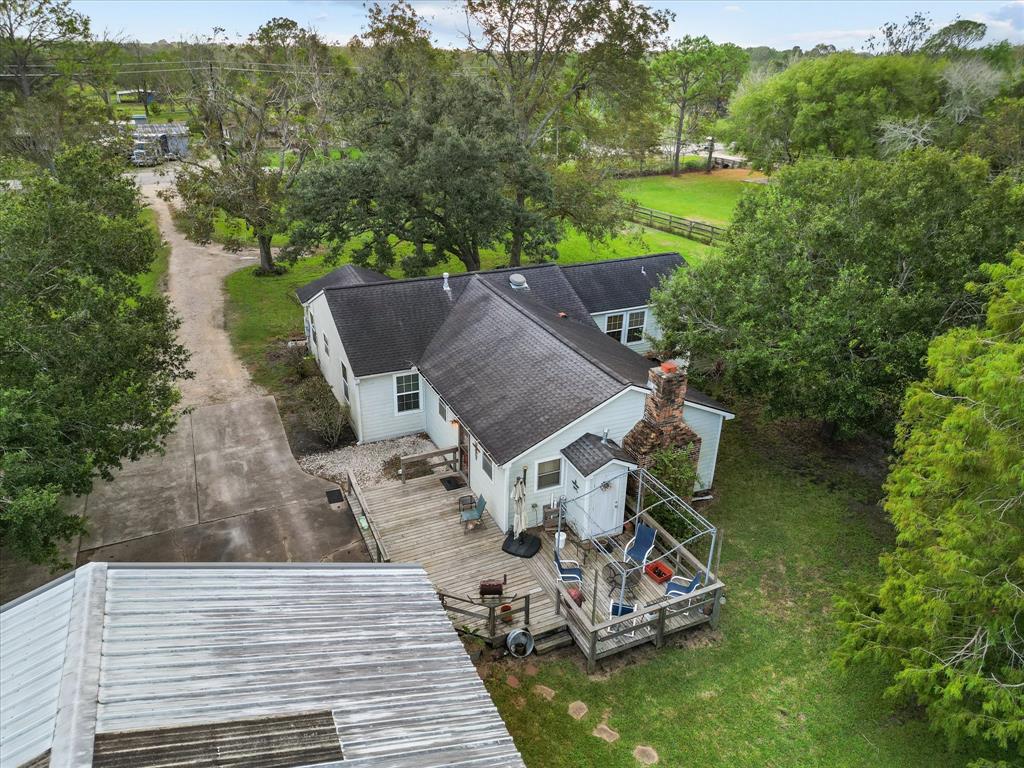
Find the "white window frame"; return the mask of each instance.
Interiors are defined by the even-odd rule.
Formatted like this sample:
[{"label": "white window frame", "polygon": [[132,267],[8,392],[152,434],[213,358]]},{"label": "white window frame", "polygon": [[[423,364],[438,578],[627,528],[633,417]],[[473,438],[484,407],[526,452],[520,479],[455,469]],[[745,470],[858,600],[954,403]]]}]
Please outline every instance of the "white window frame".
[{"label": "white window frame", "polygon": [[[422,412],[423,406],[423,395],[422,378],[417,370],[412,372],[397,373],[393,375],[393,397],[394,415],[397,417]],[[407,395],[412,394],[412,391],[408,392],[399,393],[398,388],[398,379],[405,378],[416,375],[417,379],[418,387],[416,391],[418,408],[401,410],[399,408],[399,395]]]},{"label": "white window frame", "polygon": [[448,410],[446,405],[443,400],[439,396],[438,401],[438,415],[443,421],[448,422]]},{"label": "white window frame", "polygon": [[485,451],[483,451],[481,457],[481,466],[484,472],[489,478],[493,480],[493,462]]},{"label": "white window frame", "polygon": [[[563,456],[552,456],[535,461],[534,466],[534,492],[550,491],[554,489],[563,487],[564,477],[564,467]],[[539,485],[540,477],[539,464],[557,460],[559,463],[559,479],[557,484],[541,487]]]},{"label": "white window frame", "polygon": [[[628,344],[635,344],[643,341],[646,330],[647,309],[639,309],[630,311],[626,313],[626,321],[623,330],[623,343]],[[634,341],[629,341],[629,330],[638,328],[640,331],[640,337]],[[640,326],[631,325],[632,316],[637,314],[642,315],[642,321]]]},{"label": "white window frame", "polygon": [[343,393],[346,401],[350,401],[348,374],[348,370],[344,360],[341,363],[341,368],[343,388]]},{"label": "white window frame", "polygon": [[[605,334],[612,338],[614,338],[621,343],[626,325],[626,312],[618,312],[616,313],[607,315],[605,318]],[[616,330],[609,329],[609,321],[615,317],[620,318],[622,325]],[[618,335],[614,336],[613,337],[613,333]]]}]

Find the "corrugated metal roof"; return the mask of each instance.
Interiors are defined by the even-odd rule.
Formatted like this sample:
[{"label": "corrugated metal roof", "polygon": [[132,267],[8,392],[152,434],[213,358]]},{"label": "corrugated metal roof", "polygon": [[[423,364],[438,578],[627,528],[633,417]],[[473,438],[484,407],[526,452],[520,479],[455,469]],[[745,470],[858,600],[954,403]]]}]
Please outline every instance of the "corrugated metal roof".
[{"label": "corrugated metal roof", "polygon": [[0,689],[3,693],[0,703],[0,766],[19,766],[35,758],[50,748],[53,737],[75,580],[65,577],[4,608],[0,614]]},{"label": "corrugated metal roof", "polygon": [[147,765],[142,752],[122,755],[128,762],[118,763],[117,745],[149,744],[161,729],[199,726],[187,746],[191,756],[203,753],[203,733],[210,732],[210,749],[215,751],[220,724],[267,718],[260,763],[281,765],[286,757],[265,751],[294,749],[292,716],[322,712],[333,718],[344,766],[523,766],[512,740],[438,600],[424,569],[415,566],[334,564],[321,566],[148,566],[108,564],[103,597],[89,619],[102,627],[98,653],[86,651],[80,680],[97,680],[92,689],[75,691],[77,700],[67,706],[81,712],[96,707],[92,719],[64,720],[81,732],[69,739],[77,745],[98,739],[110,764]]}]

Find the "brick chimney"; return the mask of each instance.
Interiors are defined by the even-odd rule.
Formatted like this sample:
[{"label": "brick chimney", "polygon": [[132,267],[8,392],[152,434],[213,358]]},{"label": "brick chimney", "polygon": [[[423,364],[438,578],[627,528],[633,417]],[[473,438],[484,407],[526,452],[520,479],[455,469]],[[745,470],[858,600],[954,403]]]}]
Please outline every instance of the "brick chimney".
[{"label": "brick chimney", "polygon": [[684,407],[688,381],[686,364],[678,360],[669,360],[649,370],[649,386],[651,390],[647,397],[643,417],[624,438],[623,447],[635,457],[640,466],[648,467],[650,455],[665,447],[683,447],[692,443],[694,447],[694,462],[699,456],[701,439],[684,421]]}]

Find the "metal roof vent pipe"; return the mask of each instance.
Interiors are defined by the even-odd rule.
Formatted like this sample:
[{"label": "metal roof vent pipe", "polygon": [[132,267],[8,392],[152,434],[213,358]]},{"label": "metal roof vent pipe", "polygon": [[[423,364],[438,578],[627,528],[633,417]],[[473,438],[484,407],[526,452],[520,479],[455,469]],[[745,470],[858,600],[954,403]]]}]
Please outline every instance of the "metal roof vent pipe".
[{"label": "metal roof vent pipe", "polygon": [[601,442],[603,445],[607,445],[608,441],[608,437],[609,431],[606,427],[603,432],[603,436],[602,437]]},{"label": "metal roof vent pipe", "polygon": [[449,282],[449,272],[444,272],[442,276],[443,278],[443,290],[450,293],[451,290]]},{"label": "metal roof vent pipe", "polygon": [[528,290],[529,288],[527,281],[524,275],[520,273],[512,273],[509,277],[509,281],[510,287],[514,290]]}]

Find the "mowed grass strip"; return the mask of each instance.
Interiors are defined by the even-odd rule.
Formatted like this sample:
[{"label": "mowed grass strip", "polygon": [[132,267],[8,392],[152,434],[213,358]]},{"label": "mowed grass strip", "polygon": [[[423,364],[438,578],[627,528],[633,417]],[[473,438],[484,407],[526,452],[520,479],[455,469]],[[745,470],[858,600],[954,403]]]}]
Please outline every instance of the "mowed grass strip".
[{"label": "mowed grass strip", "polygon": [[155,257],[148,271],[139,275],[136,279],[141,291],[145,295],[151,295],[164,289],[164,282],[169,266],[170,246],[163,241],[157,222],[155,210],[147,207],[142,210],[141,217],[155,232],[160,243]]},{"label": "mowed grass strip", "polygon": [[728,226],[737,203],[743,194],[756,193],[761,185],[746,183],[744,179],[763,178],[762,174],[745,169],[720,169],[711,173],[695,172],[683,173],[676,177],[663,175],[624,180],[619,183],[623,196],[636,201],[639,205],[683,217],[702,221],[721,226]]},{"label": "mowed grass strip", "polygon": [[[832,612],[833,599],[846,582],[871,583],[878,577],[877,555],[891,544],[891,531],[872,503],[879,490],[834,468],[807,471],[815,459],[813,450],[760,441],[755,431],[739,419],[726,425],[716,477],[717,495],[707,514],[725,533],[721,570],[727,597],[718,634],[691,633],[691,647],[649,648],[613,662],[613,670],[587,676],[579,652],[532,660],[537,674],[531,677],[522,664],[503,662],[487,668],[485,681],[528,766],[532,768],[635,768],[638,764],[632,753],[639,744],[655,748],[661,765],[712,768],[762,767],[963,768],[969,757],[948,751],[944,739],[930,732],[916,713],[901,711],[883,699],[884,678],[864,668],[842,677],[829,664],[838,636]],[[621,737],[607,744],[590,733],[603,721]],[[589,712],[578,722],[566,711],[573,701],[584,701]],[[534,693],[533,685],[544,685],[557,693],[551,702]],[[777,458],[786,449],[797,455],[790,469]],[[509,686],[508,675],[517,676],[520,687]]]}]

